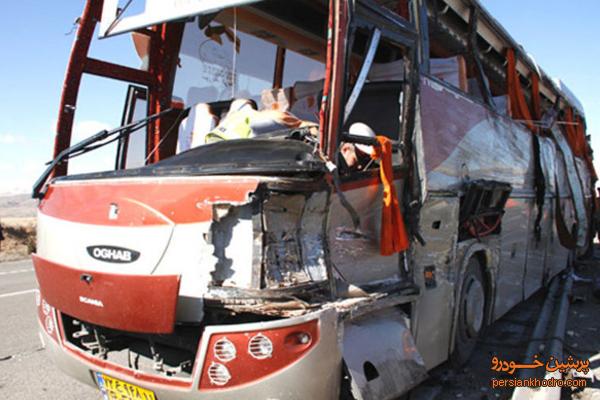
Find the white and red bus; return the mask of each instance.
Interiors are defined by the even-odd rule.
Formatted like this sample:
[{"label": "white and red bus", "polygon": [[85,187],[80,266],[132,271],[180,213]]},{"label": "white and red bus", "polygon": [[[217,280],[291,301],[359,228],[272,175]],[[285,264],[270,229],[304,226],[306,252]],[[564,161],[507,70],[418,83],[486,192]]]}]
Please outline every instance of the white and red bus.
[{"label": "white and red bus", "polygon": [[[238,1],[88,0],[78,25],[61,100],[53,161],[33,189],[39,201],[37,251],[33,259],[40,289],[39,320],[43,339],[57,365],[71,376],[102,391],[106,399],[388,399],[405,393],[424,379],[428,370],[450,359],[459,365],[468,359],[483,328],[542,287],[567,266],[568,260],[584,254],[591,244],[595,176],[582,105],[560,81],[552,81],[476,0],[406,1],[340,0]],[[121,126],[72,144],[71,135],[82,76],[93,75],[128,83]],[[115,35],[131,35],[141,66],[134,68],[90,57],[89,50],[96,27],[107,46]],[[114,170],[69,175],[69,162],[113,143]]]}]

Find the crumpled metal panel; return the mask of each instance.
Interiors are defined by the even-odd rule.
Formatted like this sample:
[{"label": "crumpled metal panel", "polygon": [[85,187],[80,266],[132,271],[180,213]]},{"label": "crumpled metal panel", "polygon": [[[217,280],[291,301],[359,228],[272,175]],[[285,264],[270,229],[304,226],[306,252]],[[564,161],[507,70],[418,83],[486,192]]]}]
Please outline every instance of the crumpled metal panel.
[{"label": "crumpled metal panel", "polygon": [[523,299],[523,283],[527,254],[527,235],[531,205],[534,201],[533,197],[527,198],[521,198],[511,195],[505,206],[505,213],[502,219],[502,230],[500,236],[500,271],[496,280],[496,296],[493,315],[495,320],[504,314]]},{"label": "crumpled metal panel", "polygon": [[545,180],[546,194],[554,195],[556,191],[555,182],[554,178],[557,172],[555,167],[557,153],[555,145],[551,138],[539,137],[538,138],[540,145],[540,160]]},{"label": "crumpled metal panel", "polygon": [[300,229],[302,233],[300,237],[302,248],[302,262],[308,273],[311,280],[317,282],[327,279],[327,269],[325,264],[326,252],[324,244],[326,239],[325,225],[327,216],[328,208],[329,192],[322,192],[313,193],[307,200],[304,207],[302,220]]},{"label": "crumpled metal panel", "polygon": [[[565,267],[569,251],[560,245],[557,234],[555,217],[555,198],[557,194],[556,181],[561,189],[561,196],[570,196],[570,191],[566,182],[566,175],[564,171],[564,164],[562,160],[562,154],[557,151],[554,141],[550,138],[539,137],[540,145],[540,158],[542,169],[544,174],[546,189],[546,196],[544,206],[544,217],[542,223],[542,234],[546,243],[546,250],[544,266],[544,278],[546,284],[555,275]],[[564,218],[572,223],[574,220],[573,216],[567,216]],[[570,199],[564,198],[562,202],[570,204]]]},{"label": "crumpled metal panel", "polygon": [[[547,284],[552,278],[566,267],[569,254],[569,250],[561,245],[558,236],[556,225],[554,218],[555,206],[554,199],[552,199],[552,204],[548,205],[548,208],[552,215],[551,234],[549,238],[546,256],[546,270],[545,283]],[[570,201],[565,204],[570,205]],[[569,209],[572,211],[572,208],[566,208]]]},{"label": "crumpled metal panel", "polygon": [[422,130],[425,165],[427,172],[427,185],[429,190],[440,190],[459,189],[466,179],[481,179],[494,180],[509,183],[515,189],[531,189],[533,185],[533,176],[532,143],[531,134],[522,127],[504,118],[499,118],[484,107],[456,91],[425,77],[422,81],[421,100]]},{"label": "crumpled metal panel", "polygon": [[427,373],[422,358],[418,352],[408,325],[409,321],[405,314],[397,308],[392,308],[358,319],[345,322],[343,336],[343,357],[352,379],[352,393],[357,400],[382,400],[395,398],[411,389],[427,377]]},{"label": "crumpled metal panel", "polygon": [[578,157],[574,157],[577,170],[578,171],[583,190],[584,197],[587,198],[591,197],[593,189],[591,183],[591,176],[586,164],[584,160]]},{"label": "crumpled metal panel", "polygon": [[577,225],[577,246],[582,248],[586,246],[587,238],[587,234],[589,223],[586,211],[584,194],[572,152],[565,138],[559,128],[555,126],[551,131],[564,157],[567,175],[567,181],[572,193],[574,206],[578,224]]},{"label": "crumpled metal panel", "polygon": [[[494,180],[509,183],[514,189],[531,188],[533,177],[531,165],[531,139],[528,134],[522,132],[517,128],[513,130],[508,124],[499,123],[495,128],[488,120],[484,120],[469,131],[448,158],[437,168],[428,174],[429,190],[459,189],[465,180],[474,180],[479,179]],[[496,130],[498,126],[502,127]]]},{"label": "crumpled metal panel", "polygon": [[536,219],[539,211],[534,201],[529,202],[530,206],[529,215],[529,229],[527,233],[527,260],[523,285],[524,299],[528,298],[542,286],[544,282],[545,270],[545,257],[547,250],[547,244],[552,231],[552,215],[547,206],[551,199],[546,199],[544,208],[542,210],[542,216],[540,222],[540,234],[539,241],[536,236],[534,228]]},{"label": "crumpled metal panel", "polygon": [[267,286],[288,286],[299,283],[311,281],[322,281],[327,278],[325,262],[325,227],[324,222],[327,214],[328,192],[317,192],[308,196],[304,194],[293,194],[271,193],[269,197],[263,204],[265,239],[265,269]]},{"label": "crumpled metal panel", "polygon": [[[382,186],[378,181],[344,192],[348,201],[360,215],[360,232],[355,232],[349,212],[341,205],[338,195],[332,195],[328,225],[329,249],[332,263],[347,282],[358,286],[366,284],[388,280],[400,280],[399,255],[382,256],[380,252],[380,244],[382,197]],[[397,193],[401,194],[402,180],[395,181]]]},{"label": "crumpled metal panel", "polygon": [[[412,321],[418,348],[428,369],[432,368],[446,360],[448,356],[450,334],[452,327],[452,323],[455,294],[454,290],[457,279],[456,256],[456,245],[458,237],[458,222],[460,201],[458,196],[446,196],[431,194],[421,209],[420,224],[420,232],[426,242],[425,246],[418,245],[411,247],[415,282],[422,290],[420,298],[416,301],[414,314],[417,318]],[[424,279],[425,269],[433,270],[435,279],[426,283]]]},{"label": "crumpled metal panel", "polygon": [[527,254],[527,260],[523,285],[524,299],[528,298],[543,285],[548,274],[548,265],[554,261],[547,257],[554,229],[553,224],[554,220],[553,215],[553,194],[556,190],[554,177],[556,172],[555,163],[556,153],[556,149],[553,141],[549,138],[538,136],[540,147],[540,162],[544,176],[545,184],[545,196],[540,225],[541,231],[539,241],[534,232],[535,221],[539,212],[535,201],[530,202],[528,241]]}]

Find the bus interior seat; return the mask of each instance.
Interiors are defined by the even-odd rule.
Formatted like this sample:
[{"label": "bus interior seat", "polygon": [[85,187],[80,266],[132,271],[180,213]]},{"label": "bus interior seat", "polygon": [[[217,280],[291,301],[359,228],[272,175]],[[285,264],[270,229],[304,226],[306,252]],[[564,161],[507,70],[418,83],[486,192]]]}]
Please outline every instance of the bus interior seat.
[{"label": "bus interior seat", "polygon": [[283,111],[289,111],[300,119],[313,122],[318,123],[319,99],[323,87],[324,79],[313,81],[296,81],[292,87],[273,89],[266,89],[261,92],[261,109],[267,109]]},{"label": "bus interior seat", "polygon": [[290,112],[300,119],[317,123],[319,122],[319,117],[320,101],[323,89],[324,81],[322,78],[321,80],[311,81],[299,81],[295,82],[292,92],[293,96],[293,103]]},{"label": "bus interior seat", "polygon": [[271,110],[288,111],[290,107],[292,100],[292,90],[291,86],[286,88],[270,88],[262,90],[261,95],[260,110]]},{"label": "bus interior seat", "polygon": [[209,103],[197,103],[191,107],[188,116],[182,120],[178,128],[177,154],[203,144],[206,134],[213,130],[219,124],[219,118],[214,114],[214,110]]}]

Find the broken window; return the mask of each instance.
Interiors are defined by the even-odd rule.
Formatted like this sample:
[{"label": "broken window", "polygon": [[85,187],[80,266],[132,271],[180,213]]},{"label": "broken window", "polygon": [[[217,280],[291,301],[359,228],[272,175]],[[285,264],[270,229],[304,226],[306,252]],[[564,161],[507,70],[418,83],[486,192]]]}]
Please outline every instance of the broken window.
[{"label": "broken window", "polygon": [[236,98],[245,98],[259,101],[263,90],[271,87],[275,61],[276,46],[266,41],[236,29],[235,24],[230,26],[214,20],[202,29],[197,22],[188,22],[185,28],[180,56],[180,67],[177,72],[174,90],[174,95],[184,100],[185,106],[191,106],[198,103],[207,103],[230,100]]},{"label": "broken window", "polygon": [[[403,117],[403,91],[406,84],[406,69],[408,64],[405,50],[387,38],[381,36],[378,30],[369,32],[363,29],[358,29],[352,39],[354,44],[352,53],[350,57],[348,97],[345,112],[344,131],[354,136],[362,136],[373,139],[377,136],[384,136],[394,141],[399,141]],[[342,141],[340,146],[339,157],[340,170],[345,174],[369,170],[378,170],[379,164],[371,156],[372,149],[367,145]],[[392,157],[394,165],[401,165],[402,155],[398,148],[394,148]]]}]

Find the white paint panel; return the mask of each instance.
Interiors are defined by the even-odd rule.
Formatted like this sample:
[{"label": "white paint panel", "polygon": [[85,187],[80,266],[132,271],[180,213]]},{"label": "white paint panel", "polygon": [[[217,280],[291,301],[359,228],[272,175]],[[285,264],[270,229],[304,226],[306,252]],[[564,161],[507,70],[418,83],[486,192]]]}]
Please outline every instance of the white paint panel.
[{"label": "white paint panel", "polygon": [[203,14],[208,14],[228,7],[239,6],[259,1],[257,0],[144,0],[132,0],[138,3],[144,2],[145,7],[144,12],[134,15],[127,16],[126,9],[121,19],[116,20],[119,7],[119,0],[105,0],[103,8],[100,26],[100,37],[107,37],[154,25],[161,23]]},{"label": "white paint panel", "polygon": [[[73,268],[98,271],[117,274],[150,274],[156,267],[169,242],[173,228],[172,225],[128,227],[94,225],[67,221],[49,216],[38,211],[37,246],[37,254],[41,257],[50,261]],[[91,257],[86,250],[87,246],[117,246],[140,252],[140,257],[134,262],[121,264],[97,260]]]},{"label": "white paint panel", "polygon": [[[181,276],[177,314],[177,321],[201,321],[203,316],[203,306],[202,297],[207,291],[208,284],[213,280],[213,274],[219,261],[212,243],[208,242],[212,236],[210,232],[213,221],[199,223],[140,227],[123,227],[94,225],[71,222],[55,218],[38,212],[38,255],[50,261],[73,268],[119,274],[146,275],[177,275]],[[247,288],[252,287],[253,257],[253,233],[252,220],[239,218],[234,224],[229,241],[216,243],[224,248],[224,257],[221,262],[227,263],[226,270],[231,273],[223,285]],[[118,264],[96,260],[88,254],[86,248],[94,245],[104,245],[122,247],[140,252],[139,259],[131,263]]]}]

